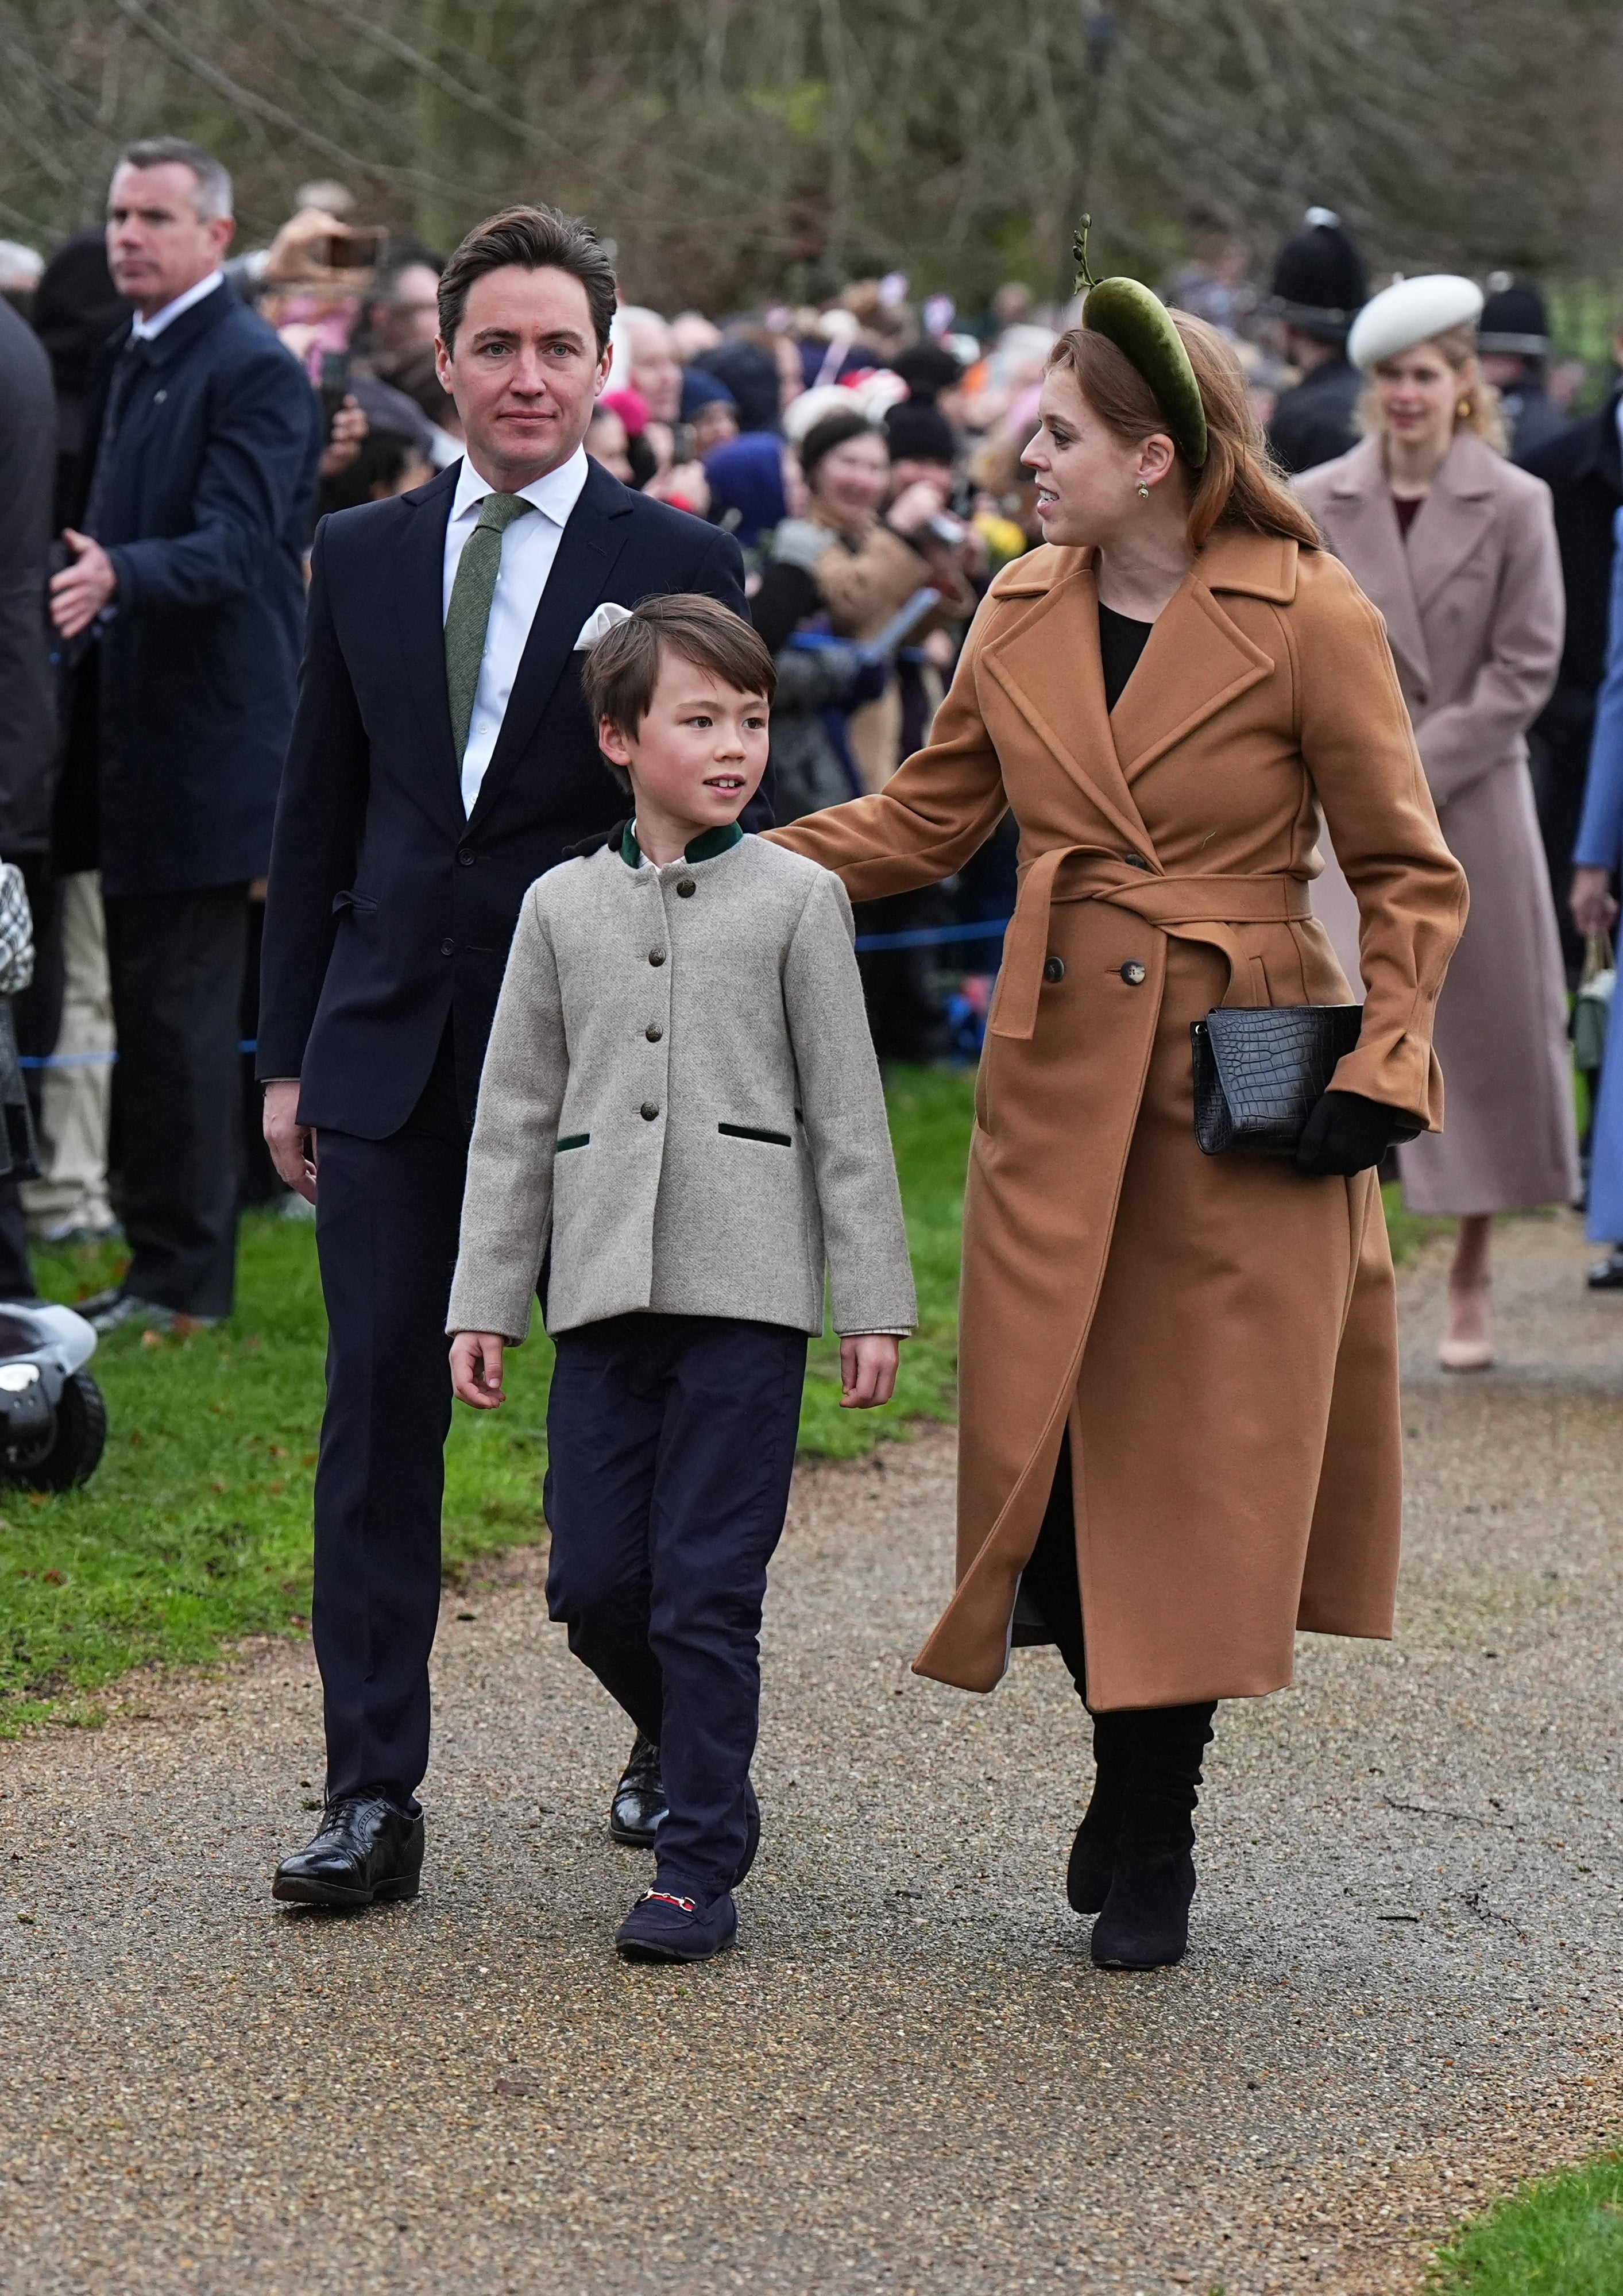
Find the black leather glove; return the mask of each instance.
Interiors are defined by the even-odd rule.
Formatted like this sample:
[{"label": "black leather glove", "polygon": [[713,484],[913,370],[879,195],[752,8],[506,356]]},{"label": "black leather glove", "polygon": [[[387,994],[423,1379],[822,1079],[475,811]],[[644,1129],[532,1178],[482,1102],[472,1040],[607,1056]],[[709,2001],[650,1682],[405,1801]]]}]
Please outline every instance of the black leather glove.
[{"label": "black leather glove", "polygon": [[1323,1095],[1309,1113],[1295,1157],[1296,1169],[1308,1177],[1351,1176],[1378,1165],[1390,1146],[1415,1137],[1422,1127],[1402,1111],[1357,1094],[1331,1089]]}]

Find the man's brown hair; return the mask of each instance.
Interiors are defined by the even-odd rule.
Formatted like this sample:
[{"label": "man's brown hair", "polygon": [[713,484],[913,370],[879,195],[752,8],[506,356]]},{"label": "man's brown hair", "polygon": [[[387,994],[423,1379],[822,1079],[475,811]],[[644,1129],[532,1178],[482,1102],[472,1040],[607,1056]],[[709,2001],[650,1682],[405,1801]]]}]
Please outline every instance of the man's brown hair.
[{"label": "man's brown hair", "polygon": [[[751,625],[711,597],[698,594],[671,594],[645,600],[596,643],[586,654],[582,671],[583,693],[594,726],[605,718],[624,734],[635,735],[651,705],[663,652],[668,650],[744,694],[759,693],[770,703],[778,677],[770,651]],[[629,775],[605,757],[602,763],[628,791]]]},{"label": "man's brown hair", "polygon": [[440,335],[447,352],[453,352],[472,283],[488,273],[508,266],[529,269],[556,267],[578,278],[586,292],[600,357],[607,348],[617,304],[616,279],[610,256],[588,224],[548,206],[514,206],[489,217],[473,228],[453,252],[439,279],[438,299]]}]

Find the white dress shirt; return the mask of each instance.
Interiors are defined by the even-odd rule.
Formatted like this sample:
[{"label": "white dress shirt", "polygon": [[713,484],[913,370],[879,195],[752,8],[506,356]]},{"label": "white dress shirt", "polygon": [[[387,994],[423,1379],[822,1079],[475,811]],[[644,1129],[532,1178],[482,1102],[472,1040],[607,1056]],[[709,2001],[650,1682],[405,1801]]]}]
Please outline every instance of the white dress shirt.
[{"label": "white dress shirt", "polygon": [[212,293],[225,281],[225,271],[217,269],[148,318],[136,315],[132,325],[132,340],[153,340],[175,320]]},{"label": "white dress shirt", "polygon": [[[518,492],[535,507],[536,515],[518,517],[502,534],[501,557],[461,774],[461,789],[465,815],[472,812],[498,736],[529,630],[550,576],[565,525],[587,480],[588,460],[583,447],[564,463]],[[445,537],[442,616],[447,616],[461,554],[477,521],[478,506],[493,489],[463,455]]]}]

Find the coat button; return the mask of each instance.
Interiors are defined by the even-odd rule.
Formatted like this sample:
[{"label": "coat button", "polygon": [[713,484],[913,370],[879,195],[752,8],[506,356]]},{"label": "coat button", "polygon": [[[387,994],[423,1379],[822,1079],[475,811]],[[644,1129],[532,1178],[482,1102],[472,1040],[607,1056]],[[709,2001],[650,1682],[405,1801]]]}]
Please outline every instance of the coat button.
[{"label": "coat button", "polygon": [[455,945],[454,939],[448,938],[441,941],[441,955],[448,957],[454,954]]},{"label": "coat button", "polygon": [[656,1043],[661,1040],[663,1033],[662,1028],[657,1024],[649,1024],[645,1030],[646,1039],[651,1043]]},{"label": "coat button", "polygon": [[658,1118],[660,1111],[658,1104],[651,1102],[646,1102],[642,1104],[640,1114],[644,1120],[652,1121]]},{"label": "coat button", "polygon": [[1044,980],[1050,984],[1056,983],[1064,979],[1066,969],[1064,960],[1055,955],[1050,955],[1044,964]]},{"label": "coat button", "polygon": [[458,850],[456,858],[459,865],[464,866],[473,865],[477,857],[471,849],[464,848]]},{"label": "coat button", "polygon": [[1143,985],[1147,977],[1147,968],[1141,961],[1130,960],[1119,966],[1120,977],[1127,984],[1134,986]]},{"label": "coat button", "polygon": [[648,960],[652,967],[661,967],[666,961],[666,952],[660,948],[656,948],[650,951]]},{"label": "coat button", "polygon": [[1127,864],[1142,871],[1149,872],[1152,865],[1145,857],[1135,852],[1130,851],[1122,857]]},{"label": "coat button", "polygon": [[678,882],[676,890],[678,897],[684,898],[691,898],[697,890],[695,882],[690,879],[685,879]]}]

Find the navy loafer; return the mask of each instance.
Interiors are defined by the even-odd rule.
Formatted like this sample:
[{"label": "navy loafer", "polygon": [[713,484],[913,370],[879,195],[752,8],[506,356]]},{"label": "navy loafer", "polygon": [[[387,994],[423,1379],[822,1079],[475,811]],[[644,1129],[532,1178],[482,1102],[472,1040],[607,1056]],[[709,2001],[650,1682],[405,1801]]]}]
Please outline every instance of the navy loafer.
[{"label": "navy loafer", "polygon": [[734,1943],[738,1915],[730,1892],[707,1901],[655,1888],[638,1899],[616,1931],[616,1946],[623,1956],[637,1961],[693,1963],[715,1957]]}]

